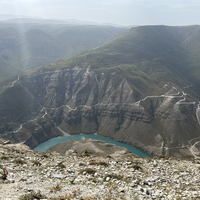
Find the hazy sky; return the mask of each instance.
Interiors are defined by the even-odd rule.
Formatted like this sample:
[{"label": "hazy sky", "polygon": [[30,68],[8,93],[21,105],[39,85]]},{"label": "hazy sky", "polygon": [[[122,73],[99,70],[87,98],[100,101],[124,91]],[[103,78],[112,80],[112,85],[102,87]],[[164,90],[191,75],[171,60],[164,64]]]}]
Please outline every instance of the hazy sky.
[{"label": "hazy sky", "polygon": [[175,25],[183,25],[200,24],[200,0],[0,0],[0,14],[26,15],[31,16],[37,16],[45,18],[70,19],[76,19],[86,21],[91,21],[101,23],[112,23],[124,25],[152,25],[156,24]]}]

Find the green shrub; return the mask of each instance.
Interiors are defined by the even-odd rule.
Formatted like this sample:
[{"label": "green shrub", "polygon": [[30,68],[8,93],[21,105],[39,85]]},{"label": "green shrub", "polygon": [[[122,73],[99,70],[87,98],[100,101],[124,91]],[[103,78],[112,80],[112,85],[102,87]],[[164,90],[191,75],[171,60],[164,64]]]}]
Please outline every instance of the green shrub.
[{"label": "green shrub", "polygon": [[109,174],[105,176],[103,180],[104,181],[106,181],[106,178],[109,177],[111,178],[109,179],[113,179],[122,180],[124,178],[120,175],[113,174]]},{"label": "green shrub", "polygon": [[48,198],[44,195],[42,195],[39,191],[38,193],[32,192],[34,193],[27,194],[20,197],[19,196],[19,200],[27,200],[42,199],[46,199]]},{"label": "green shrub", "polygon": [[95,183],[97,183],[97,179],[95,178],[91,178],[87,180],[94,182]]},{"label": "green shrub", "polygon": [[31,163],[32,161],[33,165],[40,166],[42,165],[39,161],[35,160],[31,160]]},{"label": "green shrub", "polygon": [[103,166],[108,167],[108,163],[102,161],[98,162],[94,161],[92,161],[88,164],[91,165],[99,165]]},{"label": "green shrub", "polygon": [[113,157],[109,155],[107,155],[106,158],[111,159],[113,159]]},{"label": "green shrub", "polygon": [[96,170],[90,168],[86,168],[81,170],[80,170],[79,174],[83,174],[83,172],[87,172],[86,173],[94,175],[96,172]]},{"label": "green shrub", "polygon": [[41,157],[44,158],[49,158],[49,157],[46,153],[42,153]]},{"label": "green shrub", "polygon": [[61,191],[62,187],[60,183],[57,183],[57,185],[52,187],[50,190],[50,192],[56,192]]},{"label": "green shrub", "polygon": [[57,164],[58,167],[63,169],[67,167],[61,162]]},{"label": "green shrub", "polygon": [[133,165],[133,168],[136,170],[142,170],[142,167],[139,165]]},{"label": "green shrub", "polygon": [[13,162],[17,164],[22,164],[20,165],[25,164],[26,164],[26,161],[19,159],[15,159]]},{"label": "green shrub", "polygon": [[3,145],[12,144],[11,141],[7,141],[3,143]]},{"label": "green shrub", "polygon": [[86,164],[84,163],[79,163],[79,166],[86,166]]},{"label": "green shrub", "polygon": [[6,179],[8,174],[8,172],[6,168],[7,167],[3,167],[1,168],[2,170],[0,173],[1,177],[0,178],[2,179]]},{"label": "green shrub", "polygon": [[168,160],[169,158],[169,156],[162,155],[157,157],[159,158],[157,159],[161,159]]},{"label": "green shrub", "polygon": [[[55,199],[56,200],[65,200],[78,199],[77,196],[77,191],[73,191],[72,194],[65,194],[65,196],[58,196],[60,197]],[[89,199],[86,198],[88,197],[83,198],[86,200],[91,200],[95,198]],[[51,198],[50,198],[50,199],[55,200]]]},{"label": "green shrub", "polygon": [[92,155],[92,153],[87,151],[86,149],[83,155],[83,156],[87,156],[88,157]]},{"label": "green shrub", "polygon": [[8,160],[10,159],[6,156],[2,156],[1,159],[2,160]]}]

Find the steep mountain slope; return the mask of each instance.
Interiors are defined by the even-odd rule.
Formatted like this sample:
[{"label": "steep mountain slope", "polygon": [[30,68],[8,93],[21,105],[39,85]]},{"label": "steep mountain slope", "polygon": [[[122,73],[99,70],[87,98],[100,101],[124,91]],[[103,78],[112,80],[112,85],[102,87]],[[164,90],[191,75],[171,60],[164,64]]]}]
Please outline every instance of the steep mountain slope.
[{"label": "steep mountain slope", "polygon": [[73,55],[79,51],[87,49],[91,49],[101,45],[110,40],[114,37],[123,32],[128,30],[124,28],[119,28],[108,26],[69,25],[65,24],[45,24],[44,20],[42,24],[32,23],[0,23],[0,69],[2,72],[0,75],[0,81],[2,81],[19,74],[26,70],[41,66],[49,63],[53,63],[59,60],[65,59]]},{"label": "steep mountain slope", "polygon": [[5,30],[1,29],[0,30],[0,82],[6,79],[4,78],[14,76],[21,73],[23,69],[22,68],[19,64],[17,57],[12,54],[12,50],[14,47],[14,42],[13,38],[15,34],[5,28]]},{"label": "steep mountain slope", "polygon": [[55,39],[50,35],[44,31],[36,29],[32,29],[27,31],[18,38],[17,39],[16,49],[18,50],[17,57],[19,57],[22,63],[22,66],[26,69],[38,67],[48,63],[54,62],[59,59],[58,58],[60,53],[59,48]]},{"label": "steep mountain slope", "polygon": [[[84,51],[66,60],[44,66],[27,73],[20,77],[14,82],[2,87],[0,95],[0,105],[1,133],[1,138],[23,141],[32,148],[44,141],[56,135],[62,135],[62,131],[72,134],[84,133],[88,134],[96,132],[101,135],[135,146],[153,155],[167,155],[181,157],[187,157],[198,156],[198,150],[197,146],[200,136],[200,128],[199,124],[200,114],[199,104],[200,94],[198,88],[200,79],[197,75],[200,71],[198,64],[198,39],[195,44],[196,50],[190,42],[186,45],[188,40],[192,41],[196,39],[200,26],[180,27],[152,26],[132,28],[129,32],[124,33],[100,47],[89,51]],[[14,106],[12,99],[16,99]]]}]

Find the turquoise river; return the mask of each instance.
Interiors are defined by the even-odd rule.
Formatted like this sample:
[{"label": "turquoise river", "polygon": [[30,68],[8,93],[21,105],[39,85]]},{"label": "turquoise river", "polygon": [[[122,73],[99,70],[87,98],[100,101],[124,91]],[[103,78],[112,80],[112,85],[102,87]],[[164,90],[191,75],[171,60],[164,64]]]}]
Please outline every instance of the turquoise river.
[{"label": "turquoise river", "polygon": [[47,150],[49,148],[55,145],[65,141],[72,140],[79,140],[85,138],[89,138],[104,141],[110,143],[112,143],[118,146],[125,147],[130,151],[135,154],[142,157],[146,158],[150,157],[148,155],[137,149],[129,145],[119,142],[106,138],[103,137],[98,135],[86,135],[80,134],[82,135],[74,135],[62,137],[57,137],[50,139],[47,141],[37,146],[34,150],[39,152],[43,152]]}]

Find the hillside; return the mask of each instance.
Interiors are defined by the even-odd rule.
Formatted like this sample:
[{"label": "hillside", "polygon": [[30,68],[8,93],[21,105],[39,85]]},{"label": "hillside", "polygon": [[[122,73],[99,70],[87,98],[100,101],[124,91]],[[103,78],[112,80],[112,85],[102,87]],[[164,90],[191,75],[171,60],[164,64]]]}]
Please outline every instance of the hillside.
[{"label": "hillside", "polygon": [[[121,199],[125,200],[140,199],[196,199],[200,198],[199,185],[199,159],[192,159],[188,160],[162,157],[147,159],[136,157],[134,155],[112,156],[98,156],[88,153],[78,154],[72,152],[66,155],[62,155],[54,152],[50,153],[38,152],[33,151],[23,144],[9,144],[5,145],[0,145],[0,155],[1,161],[0,174],[0,199],[22,200],[27,199],[48,199],[54,200],[81,199],[85,200],[92,199],[98,200],[113,199]],[[1,177],[3,172],[4,178]]]},{"label": "hillside", "polygon": [[119,28],[108,26],[86,25],[71,25],[61,22],[57,24],[51,23],[45,20],[37,21],[28,23],[28,21],[18,23],[14,21],[2,22],[0,24],[0,71],[2,72],[0,75],[0,82],[19,74],[26,70],[41,66],[49,63],[53,63],[59,60],[62,60],[67,58],[82,50],[91,49],[99,46],[110,40],[114,37],[123,32],[129,30],[125,28]]},{"label": "hillside", "polygon": [[199,150],[200,127],[199,123],[200,116],[199,102],[200,96],[199,85],[200,69],[198,59],[199,42],[198,37],[200,31],[199,26],[178,27],[158,26],[144,26],[133,28],[129,31],[118,36],[111,41],[98,48],[83,51],[68,59],[41,67],[28,72],[13,82],[2,86],[0,97],[1,137],[15,141],[23,141],[32,148],[52,137],[62,134],[61,130],[71,134],[77,134],[82,133],[87,134],[96,132],[100,135],[135,146],[150,155],[165,155],[179,157],[197,157]]}]

